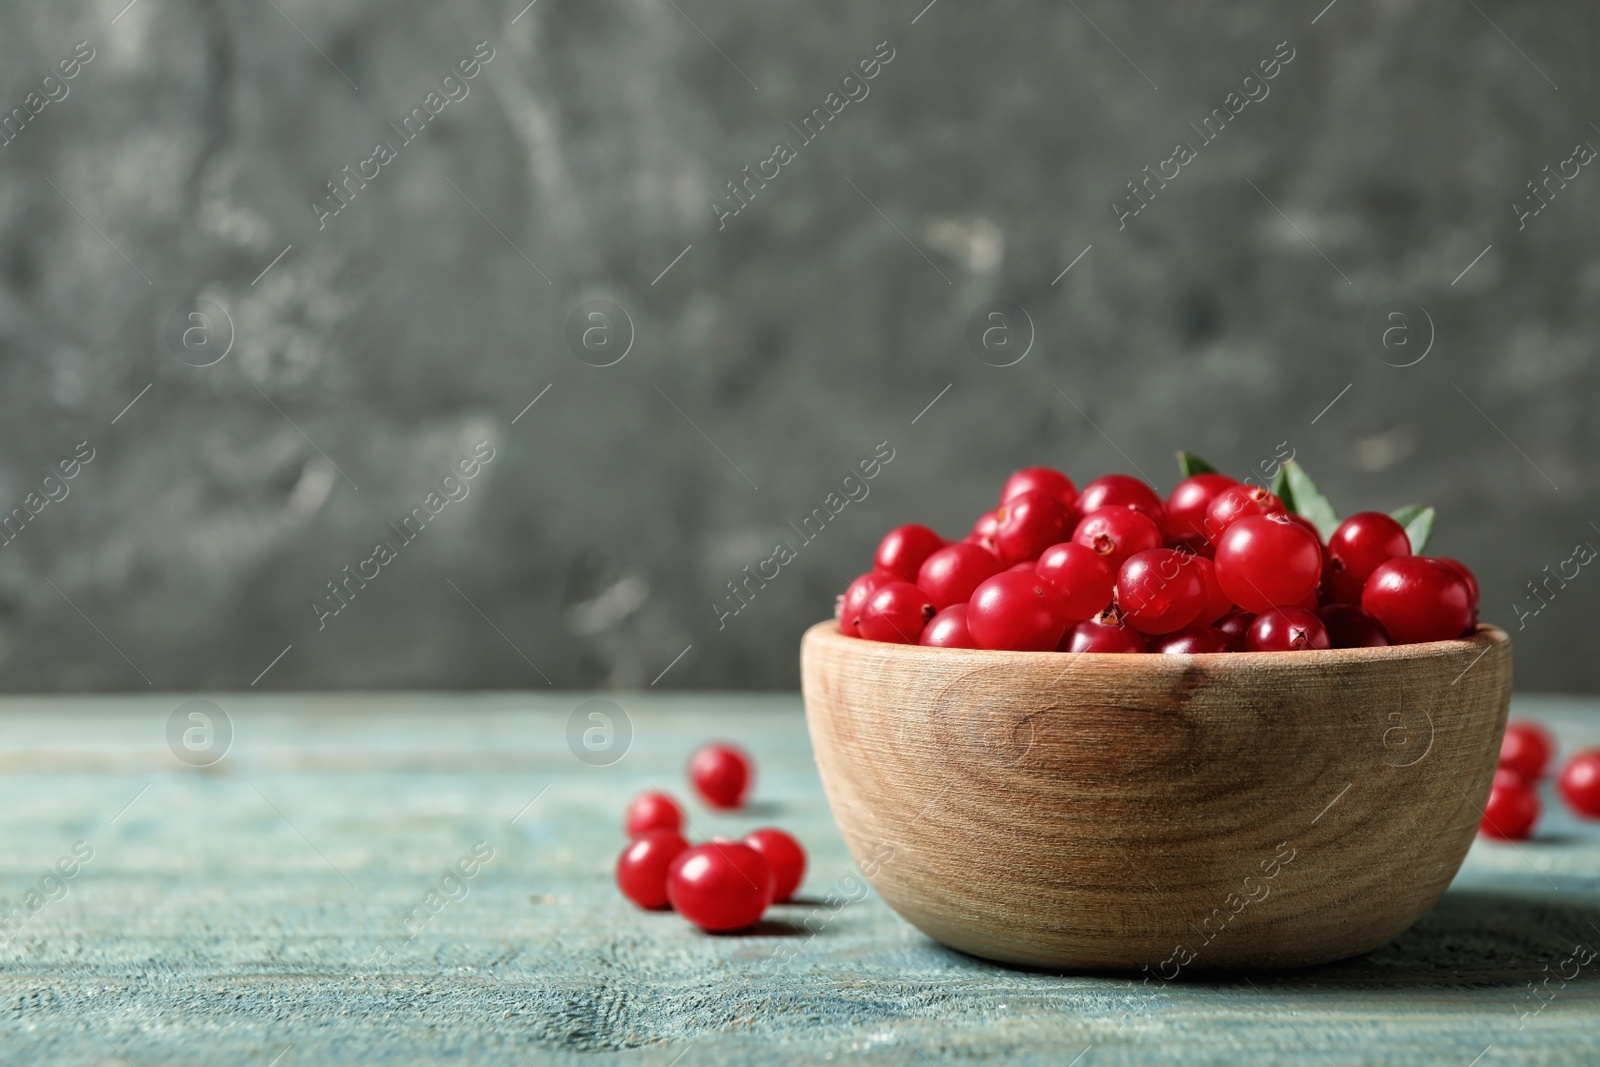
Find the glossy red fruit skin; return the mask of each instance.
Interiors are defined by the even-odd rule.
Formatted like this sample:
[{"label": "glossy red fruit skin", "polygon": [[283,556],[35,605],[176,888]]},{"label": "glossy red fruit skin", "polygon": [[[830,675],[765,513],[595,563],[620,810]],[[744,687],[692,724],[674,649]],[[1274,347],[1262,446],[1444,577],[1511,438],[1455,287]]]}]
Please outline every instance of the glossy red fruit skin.
[{"label": "glossy red fruit skin", "polygon": [[857,627],[860,637],[870,640],[892,643],[916,644],[925,626],[937,611],[933,603],[921,589],[913,583],[892,580],[875,589],[860,615]]},{"label": "glossy red fruit skin", "polygon": [[1232,651],[1243,651],[1246,635],[1256,616],[1252,613],[1235,610],[1224,615],[1213,623],[1213,627],[1230,637]]},{"label": "glossy red fruit skin", "polygon": [[1392,558],[1411,555],[1411,545],[1403,526],[1393,518],[1380,512],[1355,513],[1343,520],[1328,540],[1327,551],[1329,558],[1340,562],[1348,575],[1362,582],[1381,564]]},{"label": "glossy red fruit skin", "polygon": [[1278,652],[1326,649],[1332,647],[1328,632],[1318,615],[1302,608],[1285,607],[1271,609],[1257,616],[1246,632],[1245,650],[1252,652]]},{"label": "glossy red fruit skin", "polygon": [[1036,559],[1047,548],[1064,540],[1071,527],[1071,511],[1057,497],[1041,491],[1030,491],[1019,494],[996,509],[997,527],[995,541],[1000,560],[1008,566],[1024,561]]},{"label": "glossy red fruit skin", "polygon": [[648,791],[638,795],[630,804],[625,815],[624,828],[628,837],[636,837],[655,830],[665,829],[681,832],[684,820],[681,808],[670,795],[657,791]]},{"label": "glossy red fruit skin", "polygon": [[1591,749],[1577,754],[1565,765],[1558,779],[1558,791],[1568,805],[1575,813],[1588,818],[1600,818],[1600,749]]},{"label": "glossy red fruit skin", "polygon": [[1052,651],[1057,648],[1068,622],[1064,600],[1051,582],[1036,574],[1008,571],[988,579],[977,588],[969,604],[967,615],[968,630],[978,646],[983,649],[1021,651]]},{"label": "glossy red fruit skin", "polygon": [[1540,805],[1536,792],[1527,786],[1498,781],[1490,790],[1479,832],[1486,837],[1503,840],[1523,840],[1530,836],[1540,813]]},{"label": "glossy red fruit skin", "polygon": [[1180,481],[1169,495],[1164,506],[1163,528],[1168,539],[1195,538],[1209,540],[1205,522],[1209,507],[1216,496],[1225,490],[1240,484],[1229,476],[1217,473],[1200,473]]},{"label": "glossy red fruit skin", "polygon": [[1499,767],[1514,771],[1529,781],[1536,781],[1542,778],[1554,750],[1554,741],[1544,728],[1535,723],[1527,721],[1513,721],[1507,725],[1501,747],[1498,763]]},{"label": "glossy red fruit skin", "polygon": [[1103,557],[1090,548],[1075,542],[1065,542],[1047,548],[1035,565],[1035,572],[1053,584],[1062,595],[1067,620],[1074,623],[1092,618],[1109,606],[1116,586],[1116,574]]},{"label": "glossy red fruit skin", "polygon": [[1145,636],[1117,621],[1109,614],[1079,623],[1067,631],[1060,645],[1060,652],[1118,653],[1127,654],[1149,652],[1149,645]]},{"label": "glossy red fruit skin", "polygon": [[1108,474],[1096,479],[1084,486],[1078,497],[1077,511],[1084,516],[1103,507],[1126,506],[1139,510],[1158,523],[1162,520],[1164,508],[1161,498],[1153,488],[1141,479],[1124,474]]},{"label": "glossy red fruit skin", "polygon": [[998,557],[998,550],[994,539],[998,528],[996,509],[986,512],[978,518],[971,531],[962,541],[977,544],[993,553]]},{"label": "glossy red fruit skin", "polygon": [[967,624],[968,605],[964,603],[949,606],[939,611],[928,623],[918,641],[921,646],[951,648],[974,649],[979,647],[972,637]]},{"label": "glossy red fruit skin", "polygon": [[1361,607],[1381,621],[1394,643],[1403,644],[1454,639],[1459,637],[1473,625],[1473,619],[1469,586],[1456,570],[1428,557],[1407,556],[1388,559],[1375,569],[1364,586]]},{"label": "glossy red fruit skin", "polygon": [[785,831],[775,828],[760,828],[743,837],[743,843],[760,853],[767,861],[774,877],[773,902],[785,902],[790,900],[802,882],[807,863],[806,853],[797,840]]},{"label": "glossy red fruit skin", "polygon": [[1466,565],[1455,559],[1447,557],[1434,557],[1440,563],[1452,568],[1462,577],[1469,587],[1470,600],[1475,619],[1479,601],[1479,585],[1475,575]]},{"label": "glossy red fruit skin", "polygon": [[647,832],[632,839],[619,856],[615,870],[615,880],[624,896],[642,909],[658,910],[668,906],[667,881],[669,868],[676,858],[690,846],[676,829],[660,829]]},{"label": "glossy red fruit skin", "polygon": [[1328,556],[1325,551],[1322,578],[1319,586],[1320,602],[1326,605],[1349,605],[1359,607],[1366,578],[1358,578],[1346,572],[1341,562]]},{"label": "glossy red fruit skin", "polygon": [[1322,571],[1322,549],[1314,536],[1282,515],[1257,515],[1235,519],[1219,539],[1214,563],[1218,582],[1224,592],[1242,609],[1259,613],[1278,606],[1296,605],[1315,595]]},{"label": "glossy red fruit skin", "polygon": [[1167,635],[1155,641],[1153,651],[1165,654],[1205,654],[1230,652],[1233,648],[1233,639],[1227,634],[1210,626],[1192,626]]},{"label": "glossy red fruit skin", "polygon": [[870,571],[853,579],[836,604],[836,616],[841,634],[858,638],[860,617],[873,591],[893,578],[878,571]]},{"label": "glossy red fruit skin", "polygon": [[688,770],[691,783],[700,797],[712,807],[725,810],[741,808],[753,778],[753,766],[748,756],[742,749],[727,743],[717,742],[703,746],[694,753],[690,760]]},{"label": "glossy red fruit skin", "polygon": [[1144,634],[1157,635],[1173,632],[1192,624],[1206,605],[1207,595],[1204,578],[1193,564],[1197,558],[1170,549],[1156,548],[1137,553],[1127,559],[1119,570],[1117,586],[1117,602],[1126,623]]},{"label": "glossy red fruit skin", "polygon": [[1001,562],[993,553],[977,544],[967,543],[955,543],[943,547],[928,556],[919,570],[916,582],[936,608],[941,610],[955,604],[965,604],[980,583],[1003,569]]},{"label": "glossy red fruit skin", "polygon": [[1281,499],[1263,487],[1240,484],[1223,490],[1216,495],[1209,506],[1203,524],[1206,535],[1215,543],[1234,522],[1246,517],[1278,514],[1287,515],[1287,510]]},{"label": "glossy red fruit skin", "polygon": [[1042,491],[1056,498],[1070,510],[1075,507],[1078,491],[1071,479],[1060,471],[1046,467],[1027,467],[1014,472],[1007,480],[1002,489],[999,500],[1002,505],[1025,492]]},{"label": "glossy red fruit skin", "polygon": [[1160,547],[1162,539],[1157,522],[1137,509],[1121,506],[1111,506],[1085,514],[1074,529],[1070,540],[1093,550],[1116,572],[1128,557],[1138,552]]},{"label": "glossy red fruit skin", "polygon": [[770,864],[757,850],[742,842],[716,841],[690,848],[679,854],[669,868],[666,886],[668,899],[674,909],[697,926],[712,933],[745,928],[756,923],[773,900],[775,878]]},{"label": "glossy red fruit skin", "polygon": [[1357,606],[1349,604],[1329,604],[1316,609],[1316,614],[1326,626],[1333,648],[1385,647],[1393,644],[1388,635],[1377,619]]},{"label": "glossy red fruit skin", "polygon": [[1202,579],[1206,592],[1204,606],[1195,620],[1195,624],[1211,624],[1234,609],[1235,605],[1216,579],[1213,560],[1200,556],[1194,556],[1189,565],[1196,569]]},{"label": "glossy red fruit skin", "polygon": [[881,541],[876,552],[874,568],[899,580],[915,583],[920,566],[931,553],[944,546],[944,538],[928,527],[916,524],[909,524],[891,530]]}]

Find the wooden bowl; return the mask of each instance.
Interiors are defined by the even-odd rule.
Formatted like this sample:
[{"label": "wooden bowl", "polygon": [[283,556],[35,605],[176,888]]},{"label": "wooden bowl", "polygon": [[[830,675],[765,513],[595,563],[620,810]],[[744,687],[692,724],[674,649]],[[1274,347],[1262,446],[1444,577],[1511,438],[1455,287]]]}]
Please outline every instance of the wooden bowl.
[{"label": "wooden bowl", "polygon": [[833,814],[862,870],[901,917],[950,947],[998,961],[1072,970],[1141,970],[1168,979],[1195,969],[1276,968],[1333,961],[1369,951],[1401,933],[1427,911],[1447,888],[1474,838],[1495,769],[1509,703],[1511,658],[1508,636],[1489,625],[1460,640],[1382,648],[1283,653],[1144,655],[987,652],[889,644],[844,637],[832,621],[811,627],[802,642],[803,692],[812,744]]}]

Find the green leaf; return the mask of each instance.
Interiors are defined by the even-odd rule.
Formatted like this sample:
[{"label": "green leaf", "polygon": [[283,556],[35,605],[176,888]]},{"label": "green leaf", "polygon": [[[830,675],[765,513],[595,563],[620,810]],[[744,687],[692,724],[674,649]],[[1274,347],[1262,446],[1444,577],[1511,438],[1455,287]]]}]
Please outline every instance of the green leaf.
[{"label": "green leaf", "polygon": [[1277,473],[1274,477],[1270,490],[1281,499],[1291,513],[1298,513],[1295,508],[1294,495],[1288,480],[1287,471],[1285,467],[1280,466]]},{"label": "green leaf", "polygon": [[1293,498],[1293,504],[1285,497],[1285,503],[1291,507],[1294,513],[1306,518],[1316,526],[1325,542],[1339,526],[1339,518],[1333,506],[1317,487],[1308,474],[1296,462],[1290,461],[1283,464],[1281,471],[1285,478],[1285,484]]},{"label": "green leaf", "polygon": [[1403,526],[1410,541],[1413,554],[1420,554],[1430,539],[1436,516],[1435,509],[1431,506],[1416,504],[1394,510],[1389,515]]},{"label": "green leaf", "polygon": [[1181,477],[1187,478],[1197,474],[1206,473],[1218,473],[1217,468],[1198,456],[1185,451],[1179,450],[1177,456]]}]

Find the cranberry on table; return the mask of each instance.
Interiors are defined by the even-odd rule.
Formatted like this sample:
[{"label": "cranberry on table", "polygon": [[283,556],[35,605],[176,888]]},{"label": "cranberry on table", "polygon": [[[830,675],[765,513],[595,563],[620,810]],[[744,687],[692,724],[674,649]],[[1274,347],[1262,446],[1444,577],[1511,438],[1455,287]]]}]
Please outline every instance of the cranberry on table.
[{"label": "cranberry on table", "polygon": [[1061,472],[1047,467],[1027,467],[1014,472],[1006,481],[1000,494],[999,503],[1003,505],[1023,493],[1034,491],[1043,491],[1056,498],[1070,509],[1075,507],[1078,491],[1071,479]]},{"label": "cranberry on table", "polygon": [[744,836],[743,843],[760,853],[767,860],[774,877],[773,902],[783,902],[790,900],[801,883],[806,867],[806,854],[797,840],[785,831],[774,828],[761,828]]},{"label": "cranberry on table", "polygon": [[1233,637],[1211,626],[1191,626],[1157,639],[1153,651],[1165,654],[1200,654],[1230,652],[1233,646]]},{"label": "cranberry on table", "polygon": [[879,586],[891,580],[889,576],[877,571],[869,571],[853,580],[838,601],[836,612],[840,631],[847,636],[859,636],[859,620],[869,598]]},{"label": "cranberry on table", "polygon": [[1486,836],[1504,840],[1523,840],[1530,836],[1540,812],[1540,805],[1536,792],[1525,784],[1497,776],[1485,806],[1479,832]]},{"label": "cranberry on table", "polygon": [[684,820],[681,808],[670,795],[657,791],[647,791],[636,797],[630,804],[625,817],[624,828],[628,836],[635,837],[651,831],[665,829],[681,832]]},{"label": "cranberry on table", "polygon": [[1018,494],[995,510],[997,523],[995,542],[1001,561],[1007,565],[1037,558],[1047,548],[1063,540],[1071,527],[1072,515],[1068,506],[1049,493],[1035,490]]},{"label": "cranberry on table", "polygon": [[1576,813],[1591,818],[1600,818],[1600,749],[1591,749],[1578,754],[1567,763],[1558,780],[1558,790],[1565,801]]},{"label": "cranberry on table", "polygon": [[968,605],[964,603],[949,606],[941,610],[929,621],[918,642],[923,646],[951,648],[974,649],[979,647],[972,637],[967,622]]},{"label": "cranberry on table", "polygon": [[910,524],[893,529],[880,541],[875,558],[875,569],[902,581],[915,582],[920,567],[927,557],[945,544],[943,537],[924,525]]},{"label": "cranberry on table", "polygon": [[1429,557],[1405,556],[1387,560],[1376,567],[1364,586],[1361,606],[1380,621],[1395,642],[1402,644],[1453,639],[1461,636],[1473,623],[1470,587],[1456,570]]},{"label": "cranberry on table", "polygon": [[1037,574],[1051,582],[1062,595],[1067,620],[1075,622],[1092,618],[1110,604],[1116,584],[1116,574],[1103,557],[1092,549],[1076,542],[1065,542],[1048,548],[1039,558],[1034,568]]},{"label": "cranberry on table", "polygon": [[1166,634],[1183,628],[1193,623],[1207,603],[1207,592],[1204,579],[1198,569],[1190,565],[1197,558],[1170,549],[1158,548],[1137,553],[1127,559],[1120,569],[1117,584],[1117,602],[1126,623],[1144,634]]},{"label": "cranberry on table", "polygon": [[1125,506],[1135,508],[1157,522],[1161,521],[1164,508],[1161,498],[1152,487],[1141,479],[1124,474],[1108,474],[1096,479],[1084,486],[1078,497],[1077,510],[1084,515],[1101,508],[1112,506]]},{"label": "cranberry on table", "polygon": [[678,855],[669,868],[666,884],[667,897],[674,910],[704,930],[718,932],[741,929],[757,922],[773,899],[775,880],[771,866],[761,853],[747,844],[731,841],[714,841],[687,849]]},{"label": "cranberry on table", "polygon": [[1150,651],[1146,637],[1118,620],[1114,614],[1108,612],[1094,619],[1079,623],[1068,630],[1058,648],[1064,652],[1117,653],[1141,653]]},{"label": "cranberry on table", "polygon": [[925,592],[916,585],[909,582],[891,580],[873,591],[861,613],[857,625],[860,636],[869,640],[894,643],[916,644],[924,628],[937,610]]},{"label": "cranberry on table", "polygon": [[676,829],[657,829],[634,838],[620,854],[615,871],[615,879],[624,896],[641,908],[649,910],[661,909],[668,905],[667,881],[669,868],[675,859],[690,846]]},{"label": "cranberry on table", "polygon": [[1110,506],[1084,515],[1075,528],[1070,540],[1093,550],[1105,560],[1108,566],[1116,570],[1130,556],[1138,552],[1161,547],[1162,540],[1157,522],[1137,509],[1124,506]]},{"label": "cranberry on table", "polygon": [[753,777],[751,761],[741,748],[725,743],[711,743],[694,752],[688,767],[691,782],[697,793],[712,807],[727,810],[736,809],[742,805]]},{"label": "cranberry on table", "polygon": [[1535,781],[1542,777],[1554,750],[1554,743],[1548,732],[1536,723],[1525,721],[1513,721],[1507,725],[1501,747],[1498,763],[1501,768],[1511,769],[1527,779]]},{"label": "cranberry on table", "polygon": [[1336,603],[1319,607],[1316,612],[1326,628],[1334,648],[1384,647],[1393,644],[1378,619],[1353,604]]},{"label": "cranberry on table", "polygon": [[1068,623],[1065,601],[1052,583],[1035,573],[1008,571],[987,579],[976,590],[968,606],[967,623],[970,634],[980,648],[994,650],[1029,651],[1051,651],[1056,650]]},{"label": "cranberry on table", "polygon": [[1216,495],[1209,506],[1204,521],[1204,531],[1214,542],[1235,522],[1248,516],[1287,515],[1287,510],[1281,499],[1263,487],[1240,484],[1223,490]]},{"label": "cranberry on table", "polygon": [[1282,514],[1246,516],[1232,522],[1218,540],[1214,563],[1218,582],[1225,593],[1241,608],[1258,613],[1274,607],[1296,605],[1314,596],[1322,573],[1322,548],[1316,538]]},{"label": "cranberry on table", "polygon": [[976,544],[962,542],[945,546],[930,554],[920,567],[915,584],[922,589],[936,608],[942,609],[955,604],[965,604],[980,583],[1003,569],[1001,562],[993,553]]},{"label": "cranberry on table", "polygon": [[1319,617],[1311,611],[1296,607],[1273,608],[1257,616],[1246,631],[1245,650],[1254,652],[1304,651],[1331,648],[1329,633]]},{"label": "cranberry on table", "polygon": [[1240,483],[1229,476],[1217,473],[1201,473],[1189,477],[1178,483],[1167,499],[1164,508],[1163,527],[1168,538],[1196,537],[1208,540],[1205,521],[1209,507],[1218,494]]}]

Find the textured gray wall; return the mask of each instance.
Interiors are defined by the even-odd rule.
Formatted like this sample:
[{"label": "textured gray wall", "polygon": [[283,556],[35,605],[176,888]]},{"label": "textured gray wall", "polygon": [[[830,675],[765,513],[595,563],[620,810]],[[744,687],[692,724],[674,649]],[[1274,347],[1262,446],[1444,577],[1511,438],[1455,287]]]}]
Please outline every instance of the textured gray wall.
[{"label": "textured gray wall", "polygon": [[[1243,474],[1285,442],[1347,509],[1432,501],[1442,512],[1435,547],[1473,563],[1484,581],[1484,615],[1514,631],[1521,688],[1595,690],[1598,578],[1582,572],[1518,633],[1515,601],[1595,530],[1595,342],[1600,174],[1573,157],[1577,142],[1600,143],[1592,109],[1597,12],[1579,4],[1362,0],[1284,4],[939,3],[738,5],[707,0],[540,0],[535,4],[154,0],[21,4],[0,6],[0,106],[24,108],[0,154],[0,510],[56,495],[0,553],[0,686],[13,690],[246,687],[289,645],[257,687],[646,686],[686,648],[661,686],[772,687],[796,683],[796,643],[895,522],[921,520],[960,534],[1014,465],[1055,463],[1077,476],[1137,467],[1168,488],[1180,446]],[[714,604],[883,440],[895,453],[870,487],[721,630]],[[1020,364],[987,366],[964,339],[970,315],[991,299],[1025,307],[1036,339]],[[622,362],[581,361],[566,339],[573,309],[600,298],[626,309],[634,341]],[[1363,339],[1371,309],[1398,299],[1426,309],[1435,342],[1415,366]],[[783,142],[796,153],[746,208],[719,223],[708,203]],[[788,127],[827,101],[861,60],[893,54],[811,144]],[[1197,155],[1122,228],[1112,204],[1184,141]],[[346,165],[378,174],[319,229],[316,201]],[[336,617],[312,608],[346,564],[379,573]],[[1574,176],[1536,216],[1513,209],[1547,164]],[[456,495],[409,545],[390,526],[454,484]],[[1258,94],[1208,145],[1196,128],[1234,92]],[[391,127],[433,93],[438,114],[409,144]],[[443,480],[483,440],[494,455],[469,483]],[[442,81],[482,41],[494,54],[470,82]],[[94,53],[69,82],[42,81],[83,40]],[[44,481],[83,441],[94,456],[70,481]],[[1245,75],[1290,48],[1294,58],[1263,85]],[[197,306],[211,330],[176,343]],[[397,558],[362,565],[385,540]],[[383,140],[395,157],[365,164]]]}]

